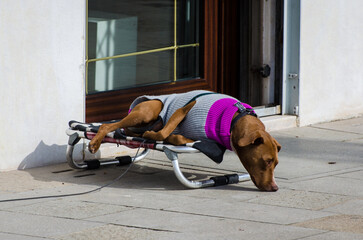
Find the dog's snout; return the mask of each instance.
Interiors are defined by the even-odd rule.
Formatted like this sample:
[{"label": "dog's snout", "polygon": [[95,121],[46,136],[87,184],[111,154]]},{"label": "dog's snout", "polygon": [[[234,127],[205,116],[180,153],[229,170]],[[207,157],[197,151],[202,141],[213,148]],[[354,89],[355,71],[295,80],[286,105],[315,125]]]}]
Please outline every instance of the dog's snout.
[{"label": "dog's snout", "polygon": [[274,179],[273,180],[270,184],[269,183],[265,189],[267,191],[276,192],[279,188],[276,183]]},{"label": "dog's snout", "polygon": [[276,183],[275,179],[273,176],[272,181],[268,186],[269,190],[267,191],[273,191],[274,192],[278,190],[279,188]]},{"label": "dog's snout", "polygon": [[264,187],[258,187],[261,191],[274,192],[278,191],[279,187],[275,184],[271,184],[273,185],[269,185]]},{"label": "dog's snout", "polygon": [[276,184],[272,184],[274,185],[271,185],[271,191],[275,191],[274,192],[278,190],[279,188]]},{"label": "dog's snout", "polygon": [[274,192],[278,191],[279,187],[275,184],[274,184],[272,185],[271,185],[263,187],[258,187],[261,191]]}]

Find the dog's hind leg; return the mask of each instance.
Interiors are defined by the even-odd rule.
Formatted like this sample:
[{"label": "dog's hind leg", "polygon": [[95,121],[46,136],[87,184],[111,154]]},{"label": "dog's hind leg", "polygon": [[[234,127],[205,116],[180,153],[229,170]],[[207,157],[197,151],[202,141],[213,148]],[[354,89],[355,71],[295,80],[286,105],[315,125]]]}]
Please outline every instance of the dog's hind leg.
[{"label": "dog's hind leg", "polygon": [[195,105],[196,101],[193,101],[185,106],[176,110],[165,125],[161,130],[157,132],[153,131],[146,131],[143,135],[144,138],[158,141],[162,141],[169,137],[170,135],[185,117],[192,108]]},{"label": "dog's hind leg", "polygon": [[114,123],[106,124],[102,124],[99,129],[96,135],[89,144],[89,148],[90,152],[95,153],[99,148],[102,141],[107,134],[108,133],[114,131],[119,128],[124,128],[137,126],[149,123],[156,120],[158,118],[159,114],[163,107],[163,103],[158,100],[152,100],[148,101],[142,102],[135,106],[135,108],[124,118],[118,122]]},{"label": "dog's hind leg", "polygon": [[196,141],[187,138],[182,135],[171,134],[171,135],[166,138],[165,141],[173,145],[185,145],[183,144],[190,143],[194,142]]}]

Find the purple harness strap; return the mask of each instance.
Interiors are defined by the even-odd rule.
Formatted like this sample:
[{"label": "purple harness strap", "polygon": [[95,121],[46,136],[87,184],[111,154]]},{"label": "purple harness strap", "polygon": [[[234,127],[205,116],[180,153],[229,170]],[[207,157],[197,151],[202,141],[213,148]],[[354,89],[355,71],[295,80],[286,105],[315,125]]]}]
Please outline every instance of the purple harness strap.
[{"label": "purple harness strap", "polygon": [[[213,140],[226,147],[227,149],[232,150],[230,141],[230,137],[231,123],[234,115],[239,109],[235,104],[239,101],[232,98],[225,98],[217,101],[212,105],[208,113],[205,126],[205,131],[208,138]],[[244,103],[240,103],[247,109],[253,109],[250,105]]]}]

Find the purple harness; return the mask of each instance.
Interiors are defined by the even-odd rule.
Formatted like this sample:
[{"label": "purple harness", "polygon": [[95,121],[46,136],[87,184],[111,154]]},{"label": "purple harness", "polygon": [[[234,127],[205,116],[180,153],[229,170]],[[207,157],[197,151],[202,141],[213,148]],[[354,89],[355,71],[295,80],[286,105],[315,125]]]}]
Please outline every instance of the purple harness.
[{"label": "purple harness", "polygon": [[[231,146],[230,141],[231,130],[235,122],[240,118],[248,114],[250,115],[257,116],[250,105],[243,103],[238,102],[236,99],[230,98],[225,98],[217,101],[212,105],[208,113],[205,126],[205,131],[208,138],[214,140],[228,149],[232,150]],[[241,113],[232,121],[234,115],[238,111]]]}]

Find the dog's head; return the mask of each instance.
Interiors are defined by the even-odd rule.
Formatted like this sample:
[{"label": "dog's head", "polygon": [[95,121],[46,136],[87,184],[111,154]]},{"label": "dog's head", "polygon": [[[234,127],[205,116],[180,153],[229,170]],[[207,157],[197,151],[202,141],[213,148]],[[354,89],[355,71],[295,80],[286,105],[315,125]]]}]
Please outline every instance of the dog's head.
[{"label": "dog's head", "polygon": [[278,153],[281,149],[281,145],[269,134],[263,130],[256,130],[249,132],[245,133],[243,136],[239,136],[239,134],[232,135],[232,144],[235,151],[243,165],[250,175],[252,181],[253,181],[257,188],[264,191],[277,191],[278,187],[275,181],[274,176],[274,170],[278,162]]}]

